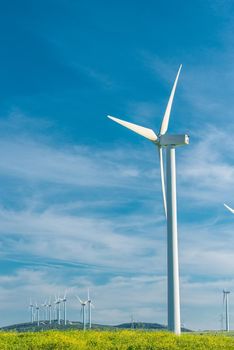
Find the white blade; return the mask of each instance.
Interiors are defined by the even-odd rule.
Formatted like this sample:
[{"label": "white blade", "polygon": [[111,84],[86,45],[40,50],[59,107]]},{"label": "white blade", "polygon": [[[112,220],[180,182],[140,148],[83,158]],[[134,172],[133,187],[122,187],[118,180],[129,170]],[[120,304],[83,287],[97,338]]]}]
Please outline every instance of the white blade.
[{"label": "white blade", "polygon": [[229,206],[224,203],[224,206],[232,213],[234,213],[234,209],[230,208]]},{"label": "white blade", "polygon": [[163,150],[162,147],[159,146],[158,149],[159,154],[160,168],[161,178],[162,192],[163,198],[163,202],[165,213],[166,219],[167,217],[167,205],[166,198],[165,187],[164,170],[163,154]]},{"label": "white blade", "polygon": [[76,297],[82,305],[83,301],[79,298],[81,297],[77,296]]},{"label": "white blade", "polygon": [[137,124],[130,123],[108,115],[107,117],[118,123],[127,128],[148,139],[152,141],[156,141],[157,140],[157,136],[152,129],[150,129],[136,125]]},{"label": "white blade", "polygon": [[90,296],[89,289],[88,287],[88,300],[90,300]]},{"label": "white blade", "polygon": [[160,135],[164,135],[167,131],[169,122],[170,115],[173,101],[176,88],[179,76],[182,66],[183,65],[180,65],[175,81],[172,89],[168,103],[166,109],[161,126],[160,133]]}]

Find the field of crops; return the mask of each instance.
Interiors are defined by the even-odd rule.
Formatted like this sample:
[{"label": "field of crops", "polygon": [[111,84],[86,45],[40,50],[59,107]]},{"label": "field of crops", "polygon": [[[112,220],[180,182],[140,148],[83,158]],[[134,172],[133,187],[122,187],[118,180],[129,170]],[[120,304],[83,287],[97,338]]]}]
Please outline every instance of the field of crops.
[{"label": "field of crops", "polygon": [[28,349],[33,350],[43,349],[47,350],[66,349],[89,350],[87,349],[104,350],[146,350],[161,349],[166,350],[187,349],[185,350],[196,349],[209,350],[234,349],[234,338],[223,335],[212,335],[184,334],[179,337],[165,332],[130,331],[89,331],[85,332],[81,331],[46,331],[48,332],[30,333],[22,333],[0,332],[0,350],[24,350]]}]

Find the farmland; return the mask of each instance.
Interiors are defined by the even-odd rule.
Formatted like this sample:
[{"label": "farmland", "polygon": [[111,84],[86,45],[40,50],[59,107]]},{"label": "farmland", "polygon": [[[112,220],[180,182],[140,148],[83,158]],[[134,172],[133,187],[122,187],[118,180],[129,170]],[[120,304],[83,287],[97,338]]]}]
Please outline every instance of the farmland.
[{"label": "farmland", "polygon": [[81,331],[50,331],[34,333],[26,333],[0,332],[0,350],[50,350],[54,349],[65,350],[73,349],[86,350],[92,349],[99,350],[157,350],[178,350],[189,349],[207,350],[234,349],[234,337],[229,337],[224,335],[208,334],[184,334],[177,336],[164,332],[156,332],[129,330],[122,331],[89,331],[85,332]]}]

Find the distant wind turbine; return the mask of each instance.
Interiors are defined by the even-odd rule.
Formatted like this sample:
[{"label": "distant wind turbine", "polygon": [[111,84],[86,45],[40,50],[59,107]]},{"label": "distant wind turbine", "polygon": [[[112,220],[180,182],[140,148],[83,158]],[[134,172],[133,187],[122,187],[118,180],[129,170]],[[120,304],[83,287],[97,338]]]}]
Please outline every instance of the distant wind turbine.
[{"label": "distant wind turbine", "polygon": [[51,324],[52,314],[51,316],[52,310],[51,311],[52,303],[51,305],[51,300],[50,298],[48,303],[49,313],[49,324]]},{"label": "distant wind turbine", "polygon": [[56,303],[57,299],[56,295],[53,303],[53,316],[54,322],[56,322],[58,317],[57,308],[57,304]]},{"label": "distant wind turbine", "polygon": [[82,316],[83,330],[87,329],[86,328],[85,313],[85,307],[88,301],[82,301],[79,296],[76,296],[76,298],[77,298],[81,305]]},{"label": "distant wind turbine", "polygon": [[60,325],[61,323],[61,308],[60,306],[61,300],[59,296],[55,296],[55,303],[54,301],[56,308],[56,312],[57,316],[56,316],[58,324]]},{"label": "distant wind turbine", "polygon": [[29,303],[30,313],[31,323],[35,322],[34,321],[34,306],[30,297],[30,305]]},{"label": "distant wind turbine", "polygon": [[40,322],[39,313],[39,306],[36,302],[36,317],[37,325],[38,327]]},{"label": "distant wind turbine", "polygon": [[63,300],[62,298],[61,301],[63,302],[63,306],[64,318],[64,325],[68,324],[67,323],[67,321],[66,317],[67,319],[66,310],[66,306],[67,298],[66,300],[67,289],[64,294]]},{"label": "distant wind turbine", "polygon": [[44,309],[44,321],[48,320],[47,319],[47,300],[45,300],[45,302],[41,305]]},{"label": "distant wind turbine", "polygon": [[94,306],[91,300],[90,296],[89,287],[88,290],[88,299],[87,297],[88,308],[89,322],[89,326],[90,330],[92,326],[91,313],[91,309],[95,307]]},{"label": "distant wind turbine", "polygon": [[[167,134],[168,127],[173,100],[179,76],[182,66],[180,66],[170,95],[159,133],[157,134],[152,130],[108,115],[109,118],[125,127],[146,138],[153,142],[157,146],[158,150],[160,166],[162,191],[164,208],[167,220],[167,263],[168,283],[167,287],[168,299],[168,329],[177,334],[181,334],[180,307],[179,284],[178,242],[177,223],[177,209],[176,186],[176,176],[175,147],[189,144],[189,137],[186,135],[171,135]],[[166,191],[165,188],[163,155],[163,154],[163,148],[165,148],[167,157],[166,168]]]},{"label": "distant wind turbine", "polygon": [[233,209],[226,204],[224,202],[224,205],[230,212],[234,214],[234,209]]}]

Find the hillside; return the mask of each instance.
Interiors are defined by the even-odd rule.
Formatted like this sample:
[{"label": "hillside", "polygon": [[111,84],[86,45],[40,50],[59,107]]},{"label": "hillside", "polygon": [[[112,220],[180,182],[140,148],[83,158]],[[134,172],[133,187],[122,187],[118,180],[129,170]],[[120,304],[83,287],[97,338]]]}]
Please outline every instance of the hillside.
[{"label": "hillside", "polygon": [[[60,326],[57,322],[53,322],[51,325],[47,322],[40,322],[40,326],[37,326],[36,322],[32,323],[24,323],[11,325],[0,328],[1,331],[5,331],[28,332],[33,332],[44,331],[53,329],[62,330],[69,330],[82,329],[84,325],[80,322],[74,321],[69,321],[65,327],[62,323]],[[166,326],[157,323],[135,322],[133,323],[125,323],[117,325],[110,325],[92,324],[92,329],[106,330],[123,329],[133,329],[156,330],[166,330]],[[190,330],[185,328],[181,328],[183,332],[189,332]]]}]

